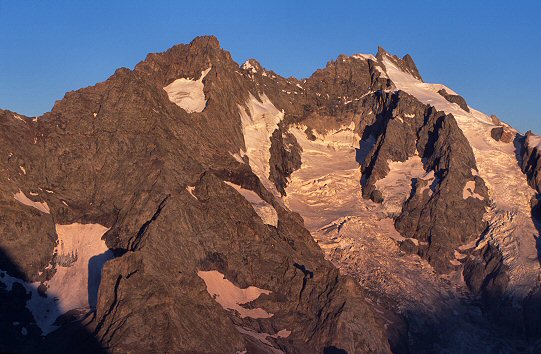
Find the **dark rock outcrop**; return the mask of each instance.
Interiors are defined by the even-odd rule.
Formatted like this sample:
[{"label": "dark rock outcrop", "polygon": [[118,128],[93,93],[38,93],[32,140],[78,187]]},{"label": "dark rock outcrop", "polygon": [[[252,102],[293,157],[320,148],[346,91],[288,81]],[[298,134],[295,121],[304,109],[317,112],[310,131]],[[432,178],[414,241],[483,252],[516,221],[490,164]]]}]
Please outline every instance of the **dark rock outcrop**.
[{"label": "dark rock outcrop", "polygon": [[[388,161],[405,161],[416,154],[422,158],[425,171],[434,171],[434,181],[429,188],[424,181],[416,180],[410,196],[404,205],[401,215],[396,219],[396,228],[405,237],[418,239],[426,247],[420,247],[418,252],[429,260],[438,271],[446,271],[452,269],[453,252],[456,247],[479,237],[486,227],[486,223],[482,221],[489,196],[483,180],[478,176],[473,174],[477,169],[475,159],[469,144],[452,115],[446,115],[422,104],[411,96],[403,92],[392,94],[381,94],[379,99],[375,97],[370,99],[375,100],[371,105],[376,114],[365,130],[365,140],[370,136],[376,137],[374,146],[361,163],[363,174],[363,196],[381,202],[380,193],[376,190],[375,183],[389,172]],[[467,182],[474,183],[474,197],[464,197],[464,190]]]},{"label": "dark rock outcrop", "polygon": [[301,155],[302,149],[293,134],[283,130],[283,126],[288,124],[284,121],[280,124],[279,128],[274,131],[271,137],[271,146],[270,150],[271,154],[270,161],[270,177],[277,189],[281,194],[282,196],[286,195],[285,188],[287,184],[287,180],[294,171],[300,168],[302,164],[301,159]]},{"label": "dark rock outcrop", "polygon": [[462,109],[467,112],[471,112],[465,100],[462,96],[453,94],[449,94],[445,89],[442,89],[437,92],[442,96],[448,101],[456,104]]},{"label": "dark rock outcrop", "polygon": [[499,141],[506,143],[508,143],[513,142],[516,135],[516,133],[514,132],[509,128],[505,126],[498,126],[500,127],[496,127],[491,130],[491,136],[494,140]]},{"label": "dark rock outcrop", "polygon": [[463,272],[465,281],[468,286],[475,294],[479,295],[489,303],[492,304],[500,300],[505,292],[508,282],[505,265],[503,263],[503,257],[497,246],[493,242],[488,242],[479,250],[475,251],[472,257],[468,257],[468,259],[465,263]]},{"label": "dark rock outcrop", "polygon": [[[434,171],[435,183],[429,189],[414,188],[411,196],[404,205],[402,213],[396,221],[396,227],[404,236],[415,238],[428,244],[426,250],[420,250],[421,254],[425,256],[437,270],[444,271],[452,268],[453,252],[459,245],[468,243],[480,237],[487,225],[483,218],[488,201],[488,191],[482,179],[475,173],[477,169],[474,156],[470,146],[452,115],[447,115],[433,111],[429,116],[426,124],[420,130],[417,145],[427,171]],[[466,193],[468,183],[473,185],[473,189],[470,194]]]},{"label": "dark rock outcrop", "polygon": [[520,153],[519,163],[523,172],[527,175],[528,182],[531,187],[536,189],[538,193],[541,193],[541,153],[538,142],[534,140],[538,137],[531,132],[529,130],[524,137],[517,138],[517,143]]}]

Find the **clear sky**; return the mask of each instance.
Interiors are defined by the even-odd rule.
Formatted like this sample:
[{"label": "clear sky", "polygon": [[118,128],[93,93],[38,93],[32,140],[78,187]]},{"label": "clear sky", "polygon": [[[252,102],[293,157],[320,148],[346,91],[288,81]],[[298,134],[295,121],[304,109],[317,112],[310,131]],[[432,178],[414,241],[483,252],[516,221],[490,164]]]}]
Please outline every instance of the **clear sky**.
[{"label": "clear sky", "polygon": [[0,0],[0,108],[8,109],[30,116],[39,115],[51,109],[55,100],[61,99],[65,92],[103,81],[119,67],[132,68],[150,52],[162,51],[177,43],[187,43],[197,35],[215,34],[237,62],[241,63],[248,58],[256,58],[266,67],[284,76],[306,77],[340,54],[375,53],[379,44],[390,52],[401,56],[407,53],[412,55],[425,81],[443,83],[463,95],[470,105],[489,114],[495,114],[523,132],[529,129],[541,134],[541,116],[539,109],[541,90],[541,1],[473,1],[390,1],[265,1],[144,1],[80,1]]}]

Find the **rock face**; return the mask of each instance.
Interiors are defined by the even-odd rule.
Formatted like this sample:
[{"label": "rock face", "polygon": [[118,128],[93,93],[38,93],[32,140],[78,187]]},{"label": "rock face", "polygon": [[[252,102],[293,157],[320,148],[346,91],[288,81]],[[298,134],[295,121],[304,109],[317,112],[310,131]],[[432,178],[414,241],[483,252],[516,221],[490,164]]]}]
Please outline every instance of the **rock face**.
[{"label": "rock face", "polygon": [[437,92],[442,96],[448,101],[456,104],[465,111],[469,113],[471,111],[470,110],[465,100],[462,96],[454,94],[450,94],[445,90],[447,89],[442,89]]},{"label": "rock face", "polygon": [[499,126],[501,127],[496,127],[491,130],[491,135],[494,140],[503,142],[504,143],[509,143],[513,141],[516,135],[516,133],[512,131],[512,130],[505,126]]},{"label": "rock face", "polygon": [[520,141],[521,153],[521,158],[520,160],[521,168],[528,178],[529,183],[538,193],[541,192],[541,155],[540,150],[541,138],[535,135],[529,131]]},{"label": "rock face", "polygon": [[[301,159],[301,155],[302,149],[298,143],[294,135],[286,131],[284,132],[282,126],[280,127],[273,132],[271,137],[270,160],[270,178],[281,195],[285,195],[285,189],[288,179],[294,171],[300,168],[302,164]],[[283,126],[287,125],[287,119],[280,124]]]},{"label": "rock face", "polygon": [[[411,181],[411,191],[396,222],[396,228],[404,237],[417,239],[420,243],[415,251],[421,255],[426,256],[437,270],[444,271],[453,267],[454,251],[459,245],[467,243],[478,238],[486,227],[483,216],[488,199],[487,190],[482,179],[477,174],[475,160],[470,146],[452,115],[446,115],[420,103],[414,97],[400,91],[395,94],[381,96],[380,112],[376,111],[374,122],[365,129],[365,136],[371,136],[376,142],[361,164],[363,171],[363,195],[376,201],[381,193],[376,187],[376,181],[382,178],[390,172],[389,161],[403,162],[418,155],[422,160],[422,168],[426,173],[422,176]],[[464,196],[464,190],[468,184],[472,185],[471,195]]]},{"label": "rock face", "polygon": [[213,37],[198,37],[188,45],[177,45],[163,53],[151,54],[132,70],[122,68],[103,83],[66,94],[48,113],[34,119],[0,110],[0,169],[3,182],[0,186],[0,352],[181,352],[332,353],[483,352],[533,350],[540,337],[539,268],[535,240],[539,185],[538,142],[532,134],[515,139],[515,130],[468,107],[464,99],[442,85],[424,83],[411,56],[396,57],[379,48],[377,55],[341,55],[307,79],[283,78],[251,59],[239,66]]},{"label": "rock face", "polygon": [[[120,69],[104,83],[67,94],[50,112],[34,120],[3,111],[1,117],[2,131],[1,150],[4,181],[1,194],[3,236],[0,247],[6,254],[2,259],[1,268],[9,279],[20,279],[2,289],[3,298],[30,308],[30,296],[20,284],[41,283],[45,298],[63,297],[47,290],[63,267],[54,246],[63,247],[54,224],[101,224],[109,231],[103,236],[107,246],[116,255],[103,268],[94,318],[77,331],[87,333],[103,348],[112,352],[221,352],[322,351],[329,346],[351,352],[389,352],[389,345],[383,329],[364,300],[360,285],[344,276],[328,261],[302,224],[302,220],[286,208],[248,164],[250,157],[236,159],[235,155],[252,156],[246,146],[241,114],[251,96],[260,102],[261,93],[213,37],[201,37],[186,45],[179,45],[162,54],[152,54],[133,70]],[[210,294],[203,279],[197,274],[202,271],[217,271],[239,289],[254,287],[267,290],[264,294],[239,307],[249,309],[261,308],[269,316],[247,315],[223,307]],[[51,351],[80,351],[76,342],[58,346],[59,336],[74,330],[51,322],[52,333],[9,316],[10,321],[26,326],[23,332],[18,326],[20,342],[1,336],[1,351],[35,351],[31,340],[23,341],[25,335],[38,342],[55,343],[55,347],[45,347]],[[291,149],[289,154],[271,154],[276,175],[285,175],[297,166],[292,136],[278,131],[270,137],[275,150]],[[206,103],[201,107],[185,109],[183,100],[172,99],[167,89],[173,81],[199,79],[194,91],[202,89]],[[254,192],[277,211],[277,227],[266,225],[245,197],[228,185],[228,181]],[[50,214],[34,207],[42,202],[48,203]],[[20,190],[30,202],[24,203],[15,197]],[[25,312],[24,317],[40,316],[38,308],[33,313]],[[249,118],[257,119],[256,111],[267,107],[257,106]]]}]

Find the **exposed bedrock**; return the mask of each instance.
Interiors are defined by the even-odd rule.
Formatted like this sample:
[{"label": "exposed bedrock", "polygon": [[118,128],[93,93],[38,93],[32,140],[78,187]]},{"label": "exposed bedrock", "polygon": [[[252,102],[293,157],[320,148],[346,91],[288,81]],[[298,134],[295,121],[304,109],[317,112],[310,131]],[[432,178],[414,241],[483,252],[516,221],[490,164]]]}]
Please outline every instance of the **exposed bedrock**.
[{"label": "exposed bedrock", "polygon": [[[140,248],[108,263],[104,270],[104,280],[97,312],[98,335],[107,346],[122,351],[176,347],[179,351],[188,350],[219,352],[225,350],[266,350],[256,338],[263,336],[277,348],[297,353],[309,349],[320,353],[326,347],[332,346],[352,352],[359,351],[385,351],[386,341],[375,325],[373,317],[360,296],[358,285],[350,279],[340,277],[335,269],[321,257],[321,252],[299,222],[282,208],[278,210],[280,220],[278,228],[270,227],[261,222],[248,202],[232,188],[212,174],[204,174],[197,183],[192,196],[187,192],[172,195],[158,217],[150,224]],[[233,311],[224,311],[224,303],[216,302],[209,294],[211,284],[205,284],[199,271],[217,271],[240,289],[256,287],[267,292],[249,304],[244,305]],[[147,333],[152,339],[143,344],[136,340]],[[165,268],[161,254],[172,254]],[[261,309],[255,314],[238,312],[243,309]],[[162,336],[151,336],[158,328]],[[139,304],[140,299],[145,299],[145,305]],[[162,306],[164,299],[172,299]],[[221,332],[225,337],[214,335]]]},{"label": "exposed bedrock", "polygon": [[[532,196],[532,218],[541,217],[539,200],[524,182],[541,191],[539,138],[530,133],[523,138],[505,124],[469,108],[463,98],[441,85],[424,83],[410,55],[399,58],[379,49],[377,54],[341,55],[307,79],[284,78],[252,59],[239,66],[213,37],[200,37],[186,45],[177,45],[162,53],[151,54],[132,70],[120,68],[105,82],[66,94],[48,114],[32,119],[5,110],[0,113],[0,352],[44,352],[132,352],[381,353],[486,351],[510,351],[528,342],[533,349],[540,334],[541,292],[536,284],[539,256],[530,246],[536,242],[528,202]],[[34,305],[38,299],[51,302],[45,310]],[[502,188],[517,189],[517,193],[498,193]],[[55,283],[55,276],[65,276],[61,285]],[[518,149],[516,162],[510,138]],[[519,284],[522,296],[512,296]]]},{"label": "exposed bedrock", "polygon": [[380,97],[376,95],[372,98],[375,115],[364,131],[363,141],[371,139],[375,142],[371,150],[361,162],[363,171],[363,197],[378,198],[376,182],[389,173],[389,161],[404,161],[413,156],[420,156],[427,178],[413,178],[411,191],[395,224],[397,229],[404,237],[417,239],[419,243],[417,253],[427,258],[438,271],[443,272],[456,268],[454,250],[459,246],[477,239],[486,227],[483,217],[488,201],[488,192],[483,180],[478,176],[474,155],[469,144],[452,115],[447,115],[421,103],[403,91],[392,94],[382,93]]},{"label": "exposed bedrock", "polygon": [[302,149],[298,143],[294,135],[287,131],[287,128],[284,129],[284,125],[287,127],[287,119],[279,124],[279,127],[272,134],[271,138],[270,159],[270,178],[282,196],[286,194],[285,189],[288,179],[295,170],[299,169],[302,163],[301,160],[301,155]]},{"label": "exposed bedrock", "polygon": [[[0,334],[0,350],[34,352],[43,343],[43,351],[78,352],[91,340],[93,345],[113,353],[136,352],[321,352],[331,347],[350,352],[391,352],[383,324],[374,314],[358,283],[340,273],[325,257],[297,214],[287,210],[266,180],[270,178],[282,189],[289,174],[299,165],[299,147],[290,133],[277,127],[257,145],[248,145],[246,121],[257,126],[272,113],[280,119],[290,97],[286,92],[302,82],[277,78],[277,88],[266,95],[257,88],[257,80],[271,79],[272,72],[254,79],[259,66],[240,68],[214,37],[201,37],[186,45],[178,45],[161,54],[151,54],[133,70],[120,69],[103,83],[66,94],[50,112],[34,120],[5,111],[0,112],[0,165],[3,179],[0,194],[3,233],[0,242],[0,249],[10,256],[0,257],[0,268],[18,281],[0,274],[0,294],[18,314],[6,316],[2,306],[1,325],[26,340],[27,347]],[[97,225],[104,233],[97,235],[96,243],[117,256],[104,264],[95,311],[84,305],[65,315],[69,309],[55,308],[61,315],[46,338],[35,324],[39,314],[23,310],[30,307],[30,281],[38,281],[49,287],[51,275],[74,269],[81,250],[63,256],[60,263],[55,261],[55,246],[61,251],[60,234],[54,227],[58,225]],[[272,151],[262,151],[273,162],[257,174],[258,152],[248,148],[270,146]],[[85,272],[75,278],[88,277],[89,267],[83,263]],[[89,288],[80,287],[85,301]],[[224,293],[216,293],[217,289],[230,289]]]},{"label": "exposed bedrock", "polygon": [[442,89],[437,92],[442,96],[448,101],[456,104],[466,112],[470,112],[470,110],[465,100],[462,96],[448,93],[445,89]]},{"label": "exposed bedrock", "polygon": [[498,126],[500,127],[496,127],[491,130],[491,136],[494,140],[499,141],[506,143],[509,143],[514,141],[516,134],[517,133],[512,130],[506,126]]},{"label": "exposed bedrock", "polygon": [[516,143],[519,150],[519,163],[522,170],[525,174],[531,187],[536,189],[538,193],[541,192],[541,156],[540,147],[541,139],[529,131],[525,136],[516,138]]},{"label": "exposed bedrock", "polygon": [[498,329],[509,338],[532,344],[538,349],[541,336],[541,293],[538,286],[532,286],[531,291],[524,297],[513,296],[513,290],[510,285],[509,268],[505,263],[501,251],[494,242],[490,241],[477,248],[466,260],[463,271],[464,279],[472,293],[479,298],[487,315]]}]

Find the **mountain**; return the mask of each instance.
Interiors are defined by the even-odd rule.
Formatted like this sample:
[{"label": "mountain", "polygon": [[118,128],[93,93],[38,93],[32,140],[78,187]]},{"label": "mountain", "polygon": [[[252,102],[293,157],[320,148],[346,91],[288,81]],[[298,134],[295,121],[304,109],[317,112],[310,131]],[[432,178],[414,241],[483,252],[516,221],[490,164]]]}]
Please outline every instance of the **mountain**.
[{"label": "mountain", "polygon": [[149,56],[132,70],[121,67],[104,83],[67,93],[47,114],[33,118],[0,110],[0,216],[0,352],[55,352],[326,353],[540,352],[541,322],[540,258],[538,252],[541,136],[520,133],[509,125],[470,107],[465,99],[444,85],[425,83],[411,56],[397,57],[380,48],[376,55],[342,55],[306,79],[284,78],[251,59],[239,66],[212,35]]}]

